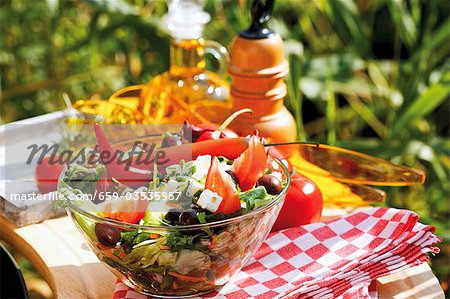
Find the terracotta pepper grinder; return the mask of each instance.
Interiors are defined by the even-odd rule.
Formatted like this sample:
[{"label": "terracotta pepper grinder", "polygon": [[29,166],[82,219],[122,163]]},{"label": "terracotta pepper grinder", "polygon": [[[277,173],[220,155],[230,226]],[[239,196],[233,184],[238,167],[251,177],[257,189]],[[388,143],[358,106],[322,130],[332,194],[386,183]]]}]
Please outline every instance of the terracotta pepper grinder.
[{"label": "terracotta pepper grinder", "polygon": [[[252,22],[249,28],[234,38],[230,47],[231,60],[229,66],[228,71],[232,78],[230,92],[233,102],[233,110],[236,111],[243,108],[251,108],[254,112],[250,114],[242,115],[232,123],[232,129],[242,135],[252,134],[256,130],[271,142],[282,142],[296,140],[297,136],[295,119],[286,108],[283,100],[287,92],[286,84],[282,80],[289,70],[289,66],[284,57],[284,45],[281,37],[265,26],[270,17],[275,0],[267,0],[264,5],[261,0],[254,0],[252,6]],[[288,155],[292,153],[293,147],[282,146],[278,149]]]}]

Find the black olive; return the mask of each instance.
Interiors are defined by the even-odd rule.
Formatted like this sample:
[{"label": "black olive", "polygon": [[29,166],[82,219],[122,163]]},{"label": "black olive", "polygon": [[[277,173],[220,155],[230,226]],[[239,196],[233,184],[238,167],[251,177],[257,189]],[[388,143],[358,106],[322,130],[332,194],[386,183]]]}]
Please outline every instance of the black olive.
[{"label": "black olive", "polygon": [[165,148],[175,146],[181,145],[182,143],[181,139],[179,137],[173,136],[165,136],[162,142],[161,147],[161,148]]},{"label": "black olive", "polygon": [[113,247],[117,244],[116,243],[120,241],[121,236],[120,235],[121,230],[111,225],[103,223],[96,223],[95,226],[95,233],[99,242],[103,245],[109,247]]},{"label": "black olive", "polygon": [[267,192],[272,195],[276,195],[280,193],[282,189],[281,183],[279,179],[272,175],[264,175],[257,180],[256,186],[264,186]]},{"label": "black olive", "polygon": [[197,216],[197,211],[193,209],[187,209],[181,213],[179,220],[179,224],[182,225],[190,225],[199,224],[200,222]]},{"label": "black olive", "polygon": [[180,209],[175,209],[175,208],[169,210],[164,217],[166,221],[167,221],[172,225],[178,225],[180,216],[182,212]]},{"label": "black olive", "polygon": [[226,170],[225,172],[229,174],[234,182],[235,184],[239,185],[239,181],[237,175],[231,170]]}]

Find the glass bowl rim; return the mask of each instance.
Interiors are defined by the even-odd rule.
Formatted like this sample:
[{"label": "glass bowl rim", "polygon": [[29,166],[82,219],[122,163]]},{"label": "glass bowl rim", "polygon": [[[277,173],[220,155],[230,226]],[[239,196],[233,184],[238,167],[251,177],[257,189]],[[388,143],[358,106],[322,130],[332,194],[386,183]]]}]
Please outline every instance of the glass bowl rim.
[{"label": "glass bowl rim", "polygon": [[[153,230],[168,231],[172,230],[181,231],[186,231],[205,228],[212,228],[229,224],[241,221],[264,212],[275,205],[284,198],[290,186],[291,180],[290,172],[285,164],[278,158],[272,159],[280,166],[286,176],[286,184],[282,190],[272,201],[261,207],[248,213],[234,217],[213,222],[189,225],[177,226],[146,225],[133,224],[124,222],[109,218],[101,217],[86,211],[82,208],[72,203],[72,200],[66,199],[67,205],[67,209],[70,209],[97,222],[100,222],[129,229]],[[61,175],[65,172],[64,170]]]}]

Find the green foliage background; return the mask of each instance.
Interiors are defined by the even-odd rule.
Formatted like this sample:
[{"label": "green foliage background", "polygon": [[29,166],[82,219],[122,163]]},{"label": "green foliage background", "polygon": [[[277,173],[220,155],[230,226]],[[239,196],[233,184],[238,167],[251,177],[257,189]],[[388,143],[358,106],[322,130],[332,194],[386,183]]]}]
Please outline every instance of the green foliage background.
[{"label": "green foliage background", "polygon": [[[291,70],[288,80],[289,92],[286,103],[298,121],[299,138],[324,142],[354,149],[406,165],[427,170],[428,176],[426,185],[407,188],[386,188],[389,206],[412,209],[421,215],[423,221],[437,226],[437,232],[444,238],[443,253],[434,259],[432,266],[448,289],[449,259],[444,255],[449,253],[450,229],[449,134],[450,52],[450,36],[449,1],[445,0],[278,0],[269,26],[282,35],[286,42],[286,54],[290,63]],[[88,98],[94,94],[106,98],[114,91],[127,85],[145,82],[168,68],[168,52],[169,38],[160,17],[166,12],[166,5],[163,1],[87,0],[70,1],[66,0],[0,0],[0,30],[1,122],[5,123],[64,108],[61,93],[66,91],[72,99]],[[229,45],[233,37],[249,23],[249,1],[210,1],[204,5],[213,18],[204,31],[205,38],[216,40],[225,45]]]}]

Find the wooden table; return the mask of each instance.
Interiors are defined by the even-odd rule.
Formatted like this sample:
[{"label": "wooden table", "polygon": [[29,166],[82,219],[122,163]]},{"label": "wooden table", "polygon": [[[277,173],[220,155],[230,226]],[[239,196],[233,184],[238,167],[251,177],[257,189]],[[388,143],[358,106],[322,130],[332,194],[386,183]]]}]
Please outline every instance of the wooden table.
[{"label": "wooden table", "polygon": [[[47,220],[41,223],[19,228],[4,218],[0,216],[0,237],[14,246],[27,258],[43,276],[49,284],[54,294],[59,298],[112,298],[116,278],[97,258],[91,251],[69,218],[65,217]],[[437,279],[432,272],[427,263],[420,265],[395,274],[378,279],[378,286],[379,298],[445,298]],[[324,211],[326,219],[331,217],[331,211]]]}]

